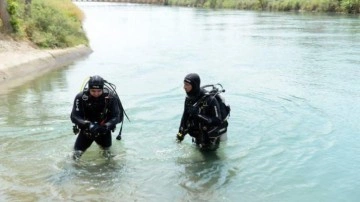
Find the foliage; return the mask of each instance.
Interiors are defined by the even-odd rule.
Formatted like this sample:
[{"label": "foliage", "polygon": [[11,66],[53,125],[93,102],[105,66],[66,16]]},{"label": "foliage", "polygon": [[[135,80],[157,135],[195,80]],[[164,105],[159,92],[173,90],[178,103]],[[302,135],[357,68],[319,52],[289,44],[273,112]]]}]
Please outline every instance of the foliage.
[{"label": "foliage", "polygon": [[[224,8],[239,9],[258,10],[281,11],[296,11],[319,12],[332,12],[355,13],[360,13],[360,0],[201,0],[197,0],[196,6],[202,7],[213,8]],[[188,2],[192,0],[169,0],[168,5],[174,5],[193,6],[193,4]]]},{"label": "foliage", "polygon": [[23,4],[18,3],[16,0],[7,0],[7,10],[10,16],[10,23],[14,31],[14,32],[18,33],[19,37],[23,35],[23,23],[24,23],[21,17],[23,14],[22,9],[23,11]]},{"label": "foliage", "polygon": [[[82,21],[84,16],[80,9],[69,0],[33,0],[28,9],[25,5],[24,0],[8,0],[8,11],[11,17],[11,24],[14,30],[15,37],[26,38],[33,42],[40,47],[45,48],[62,48],[75,46],[81,44],[88,44],[88,41],[82,27]],[[25,10],[29,9],[29,13]]]},{"label": "foliage", "polygon": [[345,12],[346,11],[348,13],[360,13],[360,0],[342,0],[341,2],[341,6]]},{"label": "foliage", "polygon": [[69,5],[61,5],[65,2],[64,0],[52,1],[46,0],[46,4],[44,0],[37,0],[33,1],[31,9],[31,19],[28,24],[26,31],[27,35],[33,42],[42,47],[67,47],[87,43],[85,36],[81,28],[81,22],[79,18],[83,18],[80,12],[72,7],[69,7]]}]

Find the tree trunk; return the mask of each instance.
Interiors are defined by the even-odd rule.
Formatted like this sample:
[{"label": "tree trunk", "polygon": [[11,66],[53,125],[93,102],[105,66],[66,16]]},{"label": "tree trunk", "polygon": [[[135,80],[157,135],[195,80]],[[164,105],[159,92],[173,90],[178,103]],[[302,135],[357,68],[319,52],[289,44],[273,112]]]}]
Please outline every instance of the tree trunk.
[{"label": "tree trunk", "polygon": [[0,27],[1,31],[5,32],[6,33],[11,33],[13,31],[12,27],[10,23],[10,16],[7,10],[7,4],[6,0],[0,0],[0,18],[2,22],[2,27]]}]

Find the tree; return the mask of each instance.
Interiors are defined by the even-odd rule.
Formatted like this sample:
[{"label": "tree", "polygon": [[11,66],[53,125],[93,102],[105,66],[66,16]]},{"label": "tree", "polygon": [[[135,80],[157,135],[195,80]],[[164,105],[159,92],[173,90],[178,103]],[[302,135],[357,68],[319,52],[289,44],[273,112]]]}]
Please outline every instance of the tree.
[{"label": "tree", "polygon": [[12,27],[10,23],[10,16],[7,10],[7,4],[6,0],[0,0],[0,18],[2,22],[2,27],[0,27],[2,30],[0,31],[4,31],[6,33],[11,33],[13,31]]}]

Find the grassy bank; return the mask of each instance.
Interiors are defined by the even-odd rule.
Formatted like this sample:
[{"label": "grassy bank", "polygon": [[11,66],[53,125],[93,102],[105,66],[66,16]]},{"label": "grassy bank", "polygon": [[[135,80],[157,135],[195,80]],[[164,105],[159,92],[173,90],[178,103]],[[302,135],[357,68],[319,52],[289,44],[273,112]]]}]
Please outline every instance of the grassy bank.
[{"label": "grassy bank", "polygon": [[216,8],[225,8],[236,9],[255,10],[278,11],[295,11],[318,12],[335,12],[360,14],[360,0],[167,0],[166,4],[170,5],[189,6],[193,7]]},{"label": "grassy bank", "polygon": [[72,47],[81,44],[88,45],[88,40],[82,28],[82,21],[84,16],[80,9],[70,0],[7,0],[7,10],[10,17],[9,22],[11,26],[11,32],[9,34],[15,38],[23,40],[29,40],[41,48],[61,48]]}]

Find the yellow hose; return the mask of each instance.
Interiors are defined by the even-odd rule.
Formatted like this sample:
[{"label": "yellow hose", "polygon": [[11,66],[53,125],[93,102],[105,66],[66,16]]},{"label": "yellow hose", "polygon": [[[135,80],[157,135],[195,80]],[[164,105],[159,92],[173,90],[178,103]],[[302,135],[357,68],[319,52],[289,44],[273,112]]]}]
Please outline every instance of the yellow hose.
[{"label": "yellow hose", "polygon": [[87,84],[91,77],[86,77],[84,80],[80,90],[81,93],[83,91],[86,84]]}]

